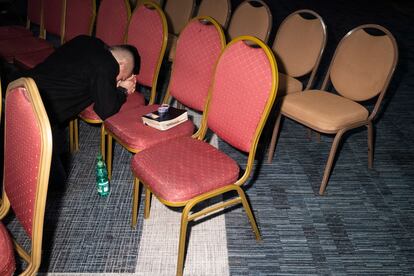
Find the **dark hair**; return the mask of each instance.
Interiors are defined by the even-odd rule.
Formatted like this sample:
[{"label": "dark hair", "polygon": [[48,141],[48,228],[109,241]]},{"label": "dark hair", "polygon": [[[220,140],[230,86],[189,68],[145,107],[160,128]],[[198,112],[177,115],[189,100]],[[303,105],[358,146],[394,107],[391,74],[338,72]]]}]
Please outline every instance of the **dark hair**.
[{"label": "dark hair", "polygon": [[127,44],[125,44],[121,45],[111,46],[110,49],[122,49],[127,51],[130,52],[133,58],[133,64],[134,62],[133,71],[134,74],[138,74],[140,70],[140,66],[141,60],[138,51],[135,46]]}]

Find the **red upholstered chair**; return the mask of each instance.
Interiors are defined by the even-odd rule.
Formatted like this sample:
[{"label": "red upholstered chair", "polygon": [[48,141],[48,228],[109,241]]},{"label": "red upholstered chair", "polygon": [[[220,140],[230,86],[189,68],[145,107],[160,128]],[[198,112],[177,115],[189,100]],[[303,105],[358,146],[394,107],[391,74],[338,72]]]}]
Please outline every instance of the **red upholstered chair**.
[{"label": "red upholstered chair", "polygon": [[[382,26],[370,24],[357,27],[346,34],[337,47],[320,90],[306,90],[300,93],[287,94],[283,99],[279,116],[284,116],[320,133],[335,135],[329,155],[318,194],[323,194],[327,184],[337,149],[343,135],[349,130],[365,126],[368,131],[368,167],[372,168],[373,156],[373,122],[380,107],[389,83],[395,69],[398,58],[398,50],[396,42],[392,34]],[[374,106],[364,105],[368,99],[376,102]],[[278,127],[275,134],[277,138]],[[328,91],[332,86],[332,92]]]},{"label": "red upholstered chair", "polygon": [[[9,84],[5,100],[5,128],[4,151],[4,172],[2,200],[0,206],[0,219],[4,218],[10,209],[12,209],[18,222],[21,224],[31,243],[30,251],[26,252],[18,242],[14,241],[16,251],[28,264],[21,275],[35,275],[40,266],[44,216],[52,151],[52,136],[49,121],[35,83],[31,78],[21,78]],[[4,226],[0,221],[0,275],[12,275],[14,269],[12,239]]]},{"label": "red upholstered chair", "polygon": [[[126,43],[135,46],[139,52],[141,61],[139,73],[136,76],[137,85],[151,88],[151,95],[149,100],[149,104],[153,104],[155,100],[159,72],[166,48],[168,29],[165,15],[161,8],[156,3],[148,2],[136,8],[132,15],[128,26]],[[121,108],[120,112],[139,107],[145,105],[145,99],[142,91],[137,90],[132,94],[128,96],[126,101]],[[102,121],[94,111],[93,104],[79,114],[79,117],[89,123],[96,124],[102,123]],[[102,127],[101,136],[101,151],[103,156],[105,156],[105,133]],[[79,147],[78,132],[74,132],[74,149],[78,151]]]},{"label": "red upholstered chair", "polygon": [[44,32],[37,38],[32,36],[28,36],[0,41],[0,56],[8,62],[13,62],[14,58],[22,54],[33,53],[47,49],[53,51],[54,44],[46,40],[46,35],[51,34],[62,37],[62,33],[64,21],[63,20],[65,16],[65,9],[64,9],[66,0],[43,0],[43,15],[42,24]]},{"label": "red upholstered chair", "polygon": [[41,26],[42,0],[27,0],[27,12],[26,27],[14,25],[15,26],[0,26],[0,40],[16,38],[26,36],[34,36],[30,29],[33,23],[40,28]]},{"label": "red upholstered chair", "polygon": [[[66,5],[64,17],[64,28],[60,34],[61,38],[61,44],[79,35],[91,35],[96,14],[96,4],[95,0],[65,0]],[[48,48],[32,53],[17,54],[14,59],[14,63],[18,66],[25,69],[29,69],[34,67],[48,57],[54,50],[54,48]]]},{"label": "red upholstered chair", "polygon": [[[131,14],[130,6],[128,0],[102,0],[99,6],[96,23],[96,29],[95,36],[103,41],[110,46],[122,44],[125,42],[125,36],[128,24]],[[70,150],[71,152],[79,150],[78,131],[78,122],[76,118],[70,122],[69,125]],[[91,105],[82,112],[80,118],[91,124],[101,124],[102,121],[93,109],[93,105]]]},{"label": "red upholstered chair", "polygon": [[[242,36],[235,39],[228,44],[220,57],[215,70],[213,82],[209,92],[208,101],[200,130],[194,137],[182,137],[167,141],[137,153],[131,161],[132,170],[135,177],[133,197],[133,225],[136,224],[139,188],[141,182],[145,186],[146,196],[144,217],[149,218],[150,202],[151,194],[155,195],[163,204],[173,207],[184,207],[182,212],[177,269],[177,275],[183,275],[183,269],[188,223],[197,218],[223,208],[237,204],[242,203],[257,239],[260,240],[260,234],[249,204],[241,187],[251,174],[258,142],[269,113],[275,100],[278,80],[275,58],[270,48],[258,39],[250,36]],[[244,172],[240,174],[239,164],[223,152],[203,140],[208,129],[212,130],[224,141],[236,148],[248,154],[248,161]],[[202,208],[197,204],[224,194],[229,194],[235,196],[227,200]],[[193,210],[196,205],[202,209]]]},{"label": "red upholstered chair", "polygon": [[[172,65],[172,70],[169,85],[163,102],[168,103],[173,99],[190,109],[200,112],[204,110],[206,99],[213,74],[215,64],[225,44],[225,38],[222,30],[220,26],[216,21],[209,17],[197,17],[190,21],[182,31],[177,42],[177,46],[176,57]],[[168,130],[162,131],[147,126],[142,123],[141,116],[158,109],[159,104],[150,105],[121,112],[105,120],[104,124],[105,130],[108,134],[107,157],[106,159],[108,167],[109,176],[111,176],[112,170],[112,140],[113,138],[129,151],[135,153],[155,145],[160,142],[182,136],[191,136],[194,131],[194,125],[190,120]]]}]

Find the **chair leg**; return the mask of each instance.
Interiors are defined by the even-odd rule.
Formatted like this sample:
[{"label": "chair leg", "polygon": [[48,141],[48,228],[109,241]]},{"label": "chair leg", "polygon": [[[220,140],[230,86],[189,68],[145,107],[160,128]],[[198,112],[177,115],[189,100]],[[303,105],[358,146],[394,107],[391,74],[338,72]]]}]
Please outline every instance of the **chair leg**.
[{"label": "chair leg", "polygon": [[276,119],[276,120],[270,144],[268,150],[268,157],[267,162],[270,163],[272,162],[273,157],[275,149],[276,143],[277,138],[280,126],[281,116],[283,115],[279,114]]},{"label": "chair leg", "polygon": [[107,156],[105,162],[106,160],[108,172],[108,176],[109,180],[111,179],[112,175],[112,150],[113,152],[112,145],[112,137],[109,133],[107,136],[107,148],[106,152]]},{"label": "chair leg", "polygon": [[261,236],[255,219],[250,207],[250,205],[246,198],[245,193],[242,188],[238,187],[237,186],[237,190],[238,194],[242,201],[242,204],[244,208],[249,220],[252,227],[253,231],[255,234],[256,240],[261,240]]},{"label": "chair leg", "polygon": [[106,151],[105,146],[106,148],[106,142],[105,144],[106,140],[106,135],[104,125],[102,122],[101,127],[101,154],[103,157],[105,161],[106,156],[106,152],[104,151]]},{"label": "chair leg", "polygon": [[336,135],[332,144],[331,148],[325,168],[323,178],[320,186],[319,195],[323,195],[327,185],[332,167],[335,155],[340,141],[342,136],[345,132],[345,130],[340,130]]},{"label": "chair leg", "polygon": [[74,120],[71,120],[69,123],[69,148],[71,153],[75,152],[74,151]]},{"label": "chair leg", "polygon": [[150,215],[151,199],[152,195],[151,191],[147,188],[145,188],[145,201],[144,218],[147,219],[148,219]]},{"label": "chair leg", "polygon": [[371,169],[373,168],[373,131],[373,127],[372,122],[368,122],[367,126],[368,138],[368,168]]},{"label": "chair leg", "polygon": [[74,126],[74,150],[77,151],[79,150],[79,132],[78,128],[79,124],[78,119],[74,119],[73,122],[74,120],[73,128]]},{"label": "chair leg", "polygon": [[139,201],[138,203],[139,196],[140,184],[139,179],[135,177],[134,180],[133,194],[132,213],[132,227],[135,228],[137,223],[138,209]]},{"label": "chair leg", "polygon": [[180,234],[179,241],[179,246],[177,264],[177,268],[176,275],[178,276],[182,276],[183,274],[184,265],[185,249],[187,232],[188,224],[188,217],[190,209],[186,206],[183,210],[181,218]]}]

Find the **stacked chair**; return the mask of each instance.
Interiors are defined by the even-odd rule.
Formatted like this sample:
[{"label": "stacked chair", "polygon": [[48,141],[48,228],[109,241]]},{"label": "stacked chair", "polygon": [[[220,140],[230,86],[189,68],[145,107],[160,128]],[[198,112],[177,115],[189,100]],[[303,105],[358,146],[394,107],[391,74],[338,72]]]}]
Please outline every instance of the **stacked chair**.
[{"label": "stacked chair", "polygon": [[[388,30],[381,26],[373,24],[367,24],[355,28],[349,32],[345,36],[339,43],[332,59],[320,90],[306,90],[300,93],[291,93],[283,97],[279,117],[284,116],[320,133],[335,135],[319,189],[319,195],[324,194],[337,150],[342,137],[347,131],[364,126],[368,129],[368,167],[372,168],[373,158],[373,122],[377,114],[398,60],[398,50],[396,42],[393,36]],[[372,108],[362,105],[369,100],[375,100]],[[280,125],[276,124],[273,137],[277,137]],[[274,145],[269,152],[270,160],[273,155]]]},{"label": "stacked chair", "polygon": [[49,34],[60,36],[63,28],[62,19],[64,16],[66,0],[42,0],[42,19],[41,30],[38,38],[31,36],[26,36],[10,39],[0,40],[0,57],[11,64],[16,56],[23,54],[33,53],[47,49],[52,51],[54,46],[52,43],[46,40],[46,36]]},{"label": "stacked chair", "polygon": [[15,257],[15,249],[18,254],[27,264],[21,275],[36,275],[41,262],[41,253],[44,217],[52,152],[52,136],[49,121],[38,91],[36,85],[31,78],[21,78],[9,84],[5,100],[5,127],[4,150],[4,173],[2,198],[0,202],[0,219],[4,218],[12,208],[17,220],[22,226],[30,240],[31,248],[28,252],[17,242],[13,240],[4,224],[0,220],[0,275],[12,276],[16,268]]},{"label": "stacked chair", "polygon": [[[132,170],[135,177],[133,198],[133,225],[136,221],[139,189],[140,183],[144,185],[146,193],[144,217],[149,218],[151,193],[153,194],[164,204],[171,207],[183,207],[181,222],[177,268],[177,275],[183,275],[184,261],[188,223],[198,218],[224,208],[241,203],[249,219],[257,240],[261,239],[260,234],[250,207],[242,187],[251,174],[258,142],[267,118],[269,114],[276,96],[277,86],[277,69],[274,56],[269,47],[257,38],[246,36],[242,36],[231,41],[222,52],[215,69],[208,96],[201,126],[197,134],[192,137],[185,136],[163,142],[137,153],[131,161]],[[207,129],[213,131],[224,141],[236,148],[248,154],[248,161],[244,172],[240,174],[239,164],[229,156],[204,141]],[[228,200],[201,208],[200,204],[224,194],[229,195]]]},{"label": "stacked chair", "polygon": [[[215,64],[225,44],[225,38],[222,30],[219,24],[211,18],[207,17],[198,17],[191,20],[183,30],[178,38],[176,54],[172,67],[171,77],[163,103],[170,103],[173,98],[179,103],[186,107],[196,111],[203,112],[207,95]],[[155,145],[160,142],[183,136],[191,136],[194,131],[194,124],[189,120],[168,130],[162,131],[147,126],[142,123],[141,116],[154,111],[160,106],[157,104],[150,105],[141,107],[118,113],[105,120],[104,124],[105,130],[108,134],[107,155],[106,161],[108,166],[109,177],[112,173],[112,139],[114,139],[131,152],[135,153],[147,148]]]},{"label": "stacked chair", "polygon": [[26,27],[20,26],[0,26],[0,40],[11,39],[26,36],[33,36],[31,29],[35,24],[39,29],[39,33],[41,30],[42,20],[42,0],[27,0],[27,14]]},{"label": "stacked chair", "polygon": [[[91,35],[92,33],[94,23],[96,14],[96,4],[95,0],[66,0],[62,18],[62,28],[60,36],[60,45],[79,35]],[[20,54],[15,56],[14,63],[21,68],[29,69],[34,67],[41,62],[54,51],[54,48],[48,48],[32,53]]]},{"label": "stacked chair", "polygon": [[270,10],[268,6],[264,1],[260,0],[246,0],[240,4],[239,4],[233,13],[227,31],[228,36],[230,40],[242,35],[251,35],[256,37],[267,43],[270,33],[272,25],[272,15]]}]

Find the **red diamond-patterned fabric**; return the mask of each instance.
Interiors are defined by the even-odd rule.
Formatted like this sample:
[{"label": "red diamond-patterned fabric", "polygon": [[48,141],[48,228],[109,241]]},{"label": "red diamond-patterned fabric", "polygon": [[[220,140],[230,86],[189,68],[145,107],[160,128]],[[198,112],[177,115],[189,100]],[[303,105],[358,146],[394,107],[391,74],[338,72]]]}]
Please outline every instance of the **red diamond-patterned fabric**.
[{"label": "red diamond-patterned fabric", "polygon": [[150,105],[148,106],[143,106],[139,108],[117,113],[104,121],[105,129],[111,132],[119,140],[128,147],[137,150],[142,150],[154,146],[161,142],[183,136],[188,136],[192,135],[194,131],[194,124],[189,120],[165,131],[161,131],[143,124],[141,117],[146,114],[157,110],[159,105]]},{"label": "red diamond-patterned fabric", "polygon": [[188,24],[180,34],[177,43],[175,55],[172,68],[170,87],[170,94],[180,102],[193,109],[200,111],[204,110],[205,101],[212,78],[215,64],[222,50],[222,46],[219,32],[214,25],[207,25],[202,23],[197,20],[193,20]]},{"label": "red diamond-patterned fabric", "polygon": [[0,222],[0,275],[3,276],[12,276],[15,270],[15,261],[13,245],[11,238],[5,226]]},{"label": "red diamond-patterned fabric", "polygon": [[131,167],[134,175],[144,182],[151,190],[155,195],[170,202],[181,202],[186,201],[196,196],[233,183],[236,181],[239,175],[239,166],[235,161],[211,145],[202,141],[189,137],[183,137],[174,139],[138,153],[132,158]]},{"label": "red diamond-patterned fabric", "polygon": [[141,59],[140,72],[136,76],[137,82],[148,87],[152,87],[155,74],[159,74],[156,70],[158,62],[163,58],[160,56],[163,43],[164,35],[161,15],[157,10],[148,8],[141,4],[133,14],[129,25],[127,43],[136,47]]},{"label": "red diamond-patterned fabric", "polygon": [[6,96],[5,115],[5,123],[6,127],[5,134],[4,163],[4,187],[12,208],[17,218],[23,226],[29,237],[31,237],[34,212],[34,206],[38,180],[41,150],[41,137],[34,111],[28,99],[24,88],[16,88],[8,92]]},{"label": "red diamond-patterned fabric", "polygon": [[13,62],[14,56],[25,53],[35,52],[49,48],[53,48],[49,42],[45,40],[30,36],[21,37],[7,40],[0,40],[0,57],[4,59],[9,63]]},{"label": "red diamond-patterned fabric", "polygon": [[208,126],[220,137],[237,148],[246,152],[250,150],[251,143],[255,133],[271,91],[273,77],[270,63],[263,49],[249,46],[244,41],[239,41],[227,48],[219,60],[215,75],[214,85],[208,119]]},{"label": "red diamond-patterned fabric", "polygon": [[31,36],[33,35],[31,31],[22,26],[1,26],[0,29],[0,40],[10,39],[27,36]]},{"label": "red diamond-patterned fabric", "polygon": [[[124,112],[128,110],[137,108],[141,106],[145,105],[145,100],[144,95],[137,91],[128,96],[125,103],[121,106],[121,108],[119,112]],[[80,117],[86,120],[102,121],[101,119],[96,113],[93,108],[94,104],[91,104],[84,110],[79,114]]]},{"label": "red diamond-patterned fabric", "polygon": [[44,28],[46,29],[47,33],[49,33],[60,36],[61,34],[62,11],[63,7],[63,1],[61,0],[43,0],[43,12]]},{"label": "red diamond-patterned fabric", "polygon": [[50,54],[54,52],[54,48],[48,48],[32,53],[26,53],[20,54],[15,56],[14,61],[14,62],[17,66],[25,69],[29,69],[33,68],[38,64],[44,61]]},{"label": "red diamond-patterned fabric", "polygon": [[92,23],[94,11],[93,0],[71,0],[67,2],[65,28],[65,39],[64,37],[65,42],[70,40],[75,37],[79,35],[90,35],[90,30]]},{"label": "red diamond-patterned fabric", "polygon": [[100,4],[97,17],[96,28],[96,36],[102,40],[107,44],[112,46],[122,44],[124,43],[124,37],[128,22],[128,8],[126,5],[125,0],[102,0]]}]

